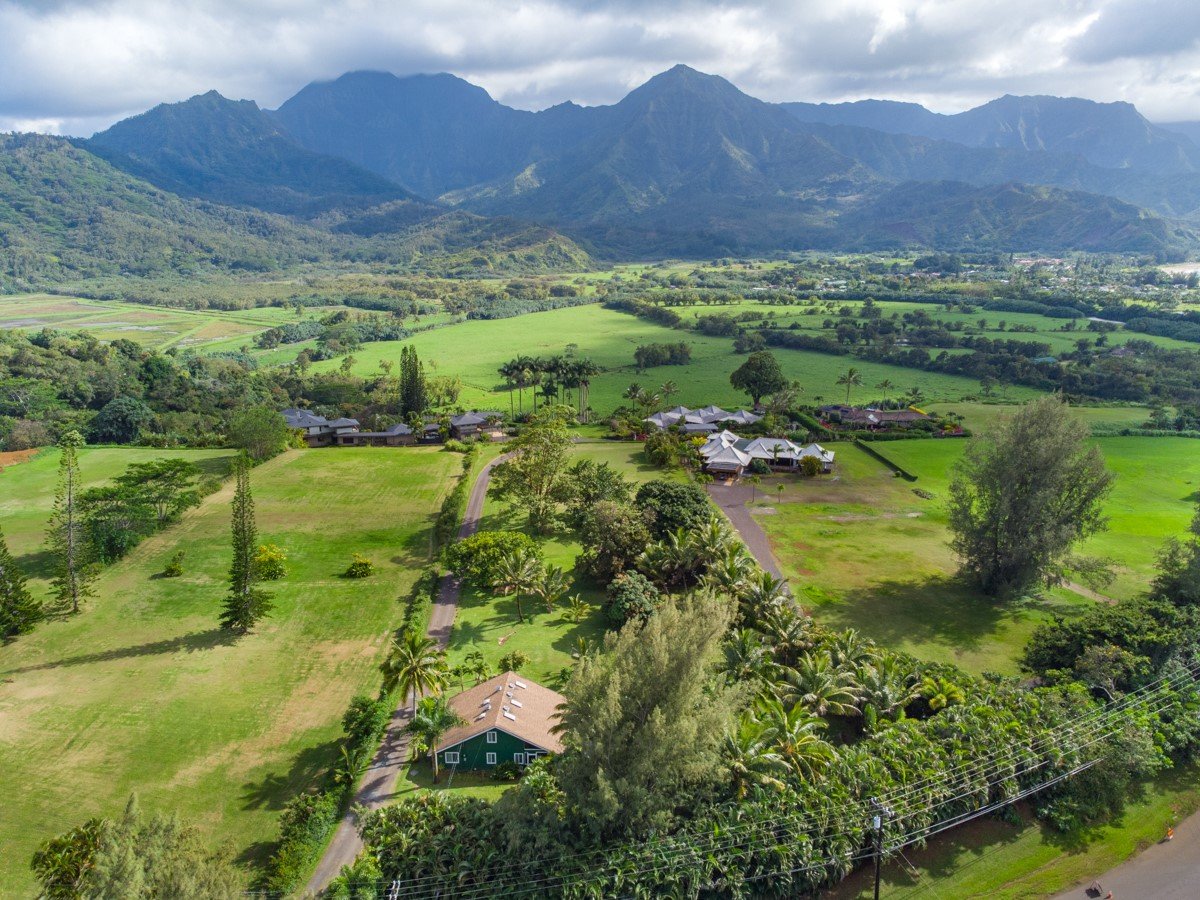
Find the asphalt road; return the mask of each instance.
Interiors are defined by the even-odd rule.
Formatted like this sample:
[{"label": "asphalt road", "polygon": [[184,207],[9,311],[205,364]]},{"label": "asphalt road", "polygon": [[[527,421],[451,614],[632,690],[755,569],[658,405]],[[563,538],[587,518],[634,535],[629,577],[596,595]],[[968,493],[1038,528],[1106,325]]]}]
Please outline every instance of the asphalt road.
[{"label": "asphalt road", "polygon": [[767,536],[746,505],[753,497],[755,489],[748,485],[739,483],[732,485],[714,483],[708,486],[708,492],[726,515],[739,533],[747,548],[762,568],[776,578],[781,578],[782,574],[778,564],[773,555]]},{"label": "asphalt road", "polygon": [[[348,811],[340,821],[333,837],[306,888],[308,895],[316,895],[338,876],[343,866],[353,863],[363,847],[353,810],[359,806],[374,810],[386,804],[395,797],[394,785],[408,763],[408,736],[403,731],[409,720],[412,697],[403,699],[394,712],[384,738],[369,767]],[[446,646],[455,618],[461,587],[460,580],[448,575],[442,579],[437,598],[433,604],[428,633],[442,648]],[[478,527],[493,466],[507,458],[502,456],[486,464],[473,485],[458,535],[459,540],[474,534]]]}]

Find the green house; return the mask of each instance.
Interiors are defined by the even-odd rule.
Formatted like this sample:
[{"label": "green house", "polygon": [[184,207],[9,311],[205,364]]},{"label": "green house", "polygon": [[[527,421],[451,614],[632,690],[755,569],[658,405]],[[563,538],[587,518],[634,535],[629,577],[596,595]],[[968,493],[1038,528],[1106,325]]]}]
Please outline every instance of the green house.
[{"label": "green house", "polygon": [[561,695],[513,672],[506,672],[452,697],[449,704],[465,723],[447,732],[436,748],[439,765],[445,768],[472,771],[486,771],[508,761],[524,767],[541,756],[562,752],[561,740],[553,733],[558,707],[565,702]]}]

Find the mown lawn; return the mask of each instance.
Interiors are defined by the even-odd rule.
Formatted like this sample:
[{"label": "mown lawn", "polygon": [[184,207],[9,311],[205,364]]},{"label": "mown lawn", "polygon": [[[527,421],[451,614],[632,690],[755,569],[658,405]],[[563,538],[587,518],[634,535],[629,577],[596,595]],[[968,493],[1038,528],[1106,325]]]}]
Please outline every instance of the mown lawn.
[{"label": "mown lawn", "polygon": [[[914,485],[893,476],[892,472],[853,444],[831,444],[838,456],[835,475],[810,479],[779,475],[764,480],[757,518],[771,540],[774,552],[802,604],[819,620],[834,628],[854,628],[890,648],[903,650],[926,659],[956,663],[969,671],[1015,672],[1016,659],[1034,627],[1056,612],[1067,613],[1086,602],[1072,594],[1000,604],[984,599],[953,575],[956,563],[946,543],[945,515],[940,497],[927,501],[913,492]],[[928,440],[920,442],[939,449],[952,442]],[[776,490],[781,483],[785,488],[781,503]]]},{"label": "mown lawn", "polygon": [[[292,451],[253,470],[252,481],[261,540],[279,544],[289,553],[288,577],[272,586],[277,609],[254,633],[233,642],[216,627],[229,561],[229,485],[162,535],[150,539],[99,577],[95,596],[79,616],[45,624],[32,634],[0,649],[0,764],[7,786],[0,823],[0,896],[32,896],[28,860],[40,842],[92,816],[117,813],[134,790],[148,809],[174,809],[249,867],[263,860],[276,834],[281,806],[332,763],[342,715],[352,695],[378,687],[377,667],[412,582],[427,558],[432,518],[459,465],[460,457],[433,449],[377,449]],[[44,524],[53,487],[53,461],[38,460],[0,473],[6,525],[15,511],[27,553]],[[80,462],[86,476],[114,475],[131,452],[87,451]],[[375,577],[355,582],[340,577],[355,550],[367,554],[378,565]],[[185,576],[178,579],[155,578],[176,549],[186,550]]]},{"label": "mown lawn", "polygon": [[[594,304],[498,320],[467,322],[419,334],[407,342],[367,343],[354,351],[356,374],[377,374],[381,360],[397,361],[404,343],[412,343],[429,370],[463,378],[462,405],[509,410],[509,395],[496,371],[501,364],[520,354],[548,356],[563,353],[571,343],[607,371],[592,382],[589,404],[602,416],[621,404],[621,394],[633,381],[652,389],[668,381],[676,382],[680,391],[669,402],[699,407],[713,403],[733,408],[748,403],[746,396],[732,389],[728,377],[746,358],[733,353],[732,340],[665,328]],[[978,391],[978,384],[970,379],[804,351],[774,350],[788,378],[802,381],[805,401],[844,399],[844,390],[836,385],[837,377],[851,365],[859,369],[865,383],[852,391],[852,399],[865,401],[879,394],[872,386],[887,378],[904,390],[917,385],[930,400],[955,400]],[[662,366],[638,374],[633,365],[633,353],[640,344],[683,341],[692,345],[692,362],[685,366]],[[340,360],[330,360],[316,365],[317,370],[338,368]],[[1029,389],[1013,389],[1013,398],[1033,396]],[[531,392],[525,391],[524,405],[531,405]]]},{"label": "mown lawn", "polygon": [[[460,662],[470,652],[479,651],[491,667],[496,670],[499,659],[507,653],[520,650],[530,657],[530,664],[522,671],[533,679],[552,687],[561,686],[560,676],[571,664],[580,638],[594,646],[601,640],[608,625],[601,608],[603,593],[585,581],[577,581],[571,590],[592,604],[591,614],[578,624],[570,620],[561,605],[550,613],[527,598],[522,601],[526,619],[524,624],[518,622],[514,599],[468,588],[464,590],[448,649],[451,665]],[[619,442],[578,443],[572,450],[573,457],[607,461],[629,478],[639,482],[670,476],[644,459],[640,444]],[[572,534],[563,533],[538,539],[545,561],[570,571],[581,548]],[[488,498],[479,530],[525,530],[526,518],[520,510],[505,506]]]}]

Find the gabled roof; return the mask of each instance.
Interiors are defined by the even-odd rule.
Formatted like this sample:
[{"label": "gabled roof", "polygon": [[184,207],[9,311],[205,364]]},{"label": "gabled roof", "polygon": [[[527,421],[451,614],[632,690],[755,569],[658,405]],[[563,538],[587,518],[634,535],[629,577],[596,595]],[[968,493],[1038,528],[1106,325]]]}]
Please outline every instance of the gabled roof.
[{"label": "gabled roof", "polygon": [[746,466],[751,462],[752,457],[735,446],[731,445],[721,448],[709,456],[707,462],[710,468],[715,467],[719,468],[723,467]]},{"label": "gabled roof", "polygon": [[321,426],[330,424],[326,418],[303,409],[295,408],[288,408],[281,411],[288,426],[292,428],[305,428]]},{"label": "gabled roof", "polygon": [[460,415],[450,416],[450,424],[455,427],[484,425],[492,420],[501,418],[501,413],[492,411],[470,411]]},{"label": "gabled roof", "polygon": [[448,731],[438,743],[436,753],[448,749],[493,729],[499,729],[519,739],[549,752],[560,753],[563,749],[562,740],[551,730],[557,722],[557,708],[566,701],[562,695],[510,671],[494,677],[451,698],[448,704],[465,722]]},{"label": "gabled roof", "polygon": [[331,427],[339,428],[344,427],[358,427],[359,423],[356,419],[342,417],[328,422],[327,424]]}]

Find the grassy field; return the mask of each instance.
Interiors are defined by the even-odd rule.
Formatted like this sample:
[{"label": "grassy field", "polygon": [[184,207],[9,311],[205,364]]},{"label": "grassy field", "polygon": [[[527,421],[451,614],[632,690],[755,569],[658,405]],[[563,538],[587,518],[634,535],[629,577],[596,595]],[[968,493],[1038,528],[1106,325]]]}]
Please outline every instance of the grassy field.
[{"label": "grassy field", "polygon": [[[988,818],[967,825],[935,839],[925,848],[904,851],[913,869],[896,862],[884,866],[882,895],[890,900],[958,900],[969,897],[987,897],[1002,900],[1020,900],[1050,896],[1076,885],[1085,885],[1143,849],[1161,840],[1168,825],[1179,821],[1200,807],[1199,767],[1195,763],[1172,770],[1138,788],[1121,817],[1111,824],[1094,828],[1074,841],[1042,826],[1023,808],[1019,824]],[[871,873],[864,868],[829,893],[831,900],[859,900],[872,896]]]},{"label": "grassy field", "polygon": [[[600,608],[602,593],[586,583],[576,583],[571,592],[581,594],[593,607],[589,617],[578,623],[571,621],[560,608],[549,614],[528,599],[522,601],[527,620],[525,624],[518,623],[513,599],[470,589],[464,591],[449,644],[450,664],[458,663],[470,652],[479,650],[494,670],[500,657],[515,650],[528,654],[532,662],[524,671],[535,680],[557,686],[557,675],[573,663],[572,654],[581,638],[594,645],[602,639],[607,623]],[[632,443],[599,442],[578,444],[573,449],[573,457],[605,461],[631,479],[640,482],[669,476],[644,460],[640,445]],[[570,571],[581,548],[571,534],[560,534],[538,539],[546,562]],[[525,516],[519,511],[488,498],[479,530],[522,530],[525,525]]]},{"label": "grassy field", "polygon": [[[806,481],[777,476],[764,481],[759,519],[799,596],[818,618],[837,627],[854,627],[881,642],[926,658],[953,662],[971,671],[1015,672],[1015,661],[1034,627],[1056,613],[1069,615],[1093,601],[1062,587],[1039,596],[1003,603],[987,602],[953,574],[957,563],[948,546],[945,506],[951,468],[966,447],[965,441],[910,440],[878,443],[875,448],[919,477],[914,484],[899,478],[856,446],[839,444],[836,476]],[[1157,552],[1168,537],[1181,534],[1194,512],[1200,478],[1200,457],[1191,441],[1180,438],[1098,438],[1108,464],[1118,477],[1106,507],[1111,527],[1080,547],[1083,553],[1111,558],[1117,565],[1117,579],[1104,593],[1114,598],[1129,597],[1145,589],[1152,575]],[[934,494],[932,499],[921,498],[916,489]],[[780,499],[775,492],[779,483],[786,489]]]},{"label": "grassy field", "polygon": [[[681,389],[669,402],[695,406],[715,404],[736,407],[748,403],[747,397],[731,388],[728,377],[746,358],[733,353],[731,340],[669,329],[594,304],[499,320],[470,321],[417,335],[410,341],[431,372],[459,375],[465,384],[460,403],[467,406],[509,409],[509,395],[496,371],[500,365],[518,354],[539,355],[562,354],[572,344],[607,371],[592,382],[590,405],[603,416],[621,403],[621,394],[633,381],[653,389],[670,379]],[[872,386],[887,378],[904,390],[917,385],[930,400],[955,400],[978,391],[978,384],[970,379],[797,350],[774,350],[788,378],[802,382],[805,402],[844,399],[844,390],[836,385],[837,377],[850,365],[860,369],[865,385],[852,391],[852,399],[866,401],[879,393]],[[633,366],[633,353],[640,344],[682,341],[692,345],[692,360],[689,365],[657,367],[639,374]],[[354,352],[354,371],[363,375],[376,373],[382,360],[398,361],[403,342],[382,342],[363,345]],[[1016,400],[1032,396],[1030,390],[1014,388],[1009,395]],[[336,369],[341,361],[333,359],[316,365],[316,369]],[[525,392],[524,405],[531,405],[530,391]]]},{"label": "grassy field", "polygon": [[86,331],[105,341],[127,338],[152,349],[201,349],[207,352],[237,349],[244,345],[253,345],[253,337],[266,329],[291,322],[320,318],[342,306],[307,307],[300,318],[288,307],[262,307],[243,310],[191,310],[113,301],[43,295],[24,295],[0,299],[0,327],[36,332],[46,327],[63,331]]},{"label": "grassy field", "polygon": [[[1011,403],[958,401],[924,404],[920,406],[924,411],[942,414],[954,413],[963,417],[963,426],[974,431],[980,431],[992,427],[1004,418],[1012,416],[1020,407]],[[1072,413],[1094,428],[1140,428],[1149,417],[1150,409],[1138,406],[1114,406],[1110,407],[1074,407]]]},{"label": "grassy field", "polygon": [[[278,543],[289,553],[288,576],[273,586],[277,609],[253,634],[233,642],[216,627],[228,567],[229,487],[210,497],[178,525],[148,540],[99,578],[95,597],[78,617],[52,622],[0,650],[0,763],[7,787],[0,823],[0,896],[29,896],[34,892],[27,861],[39,842],[94,815],[118,813],[130,793],[137,790],[147,808],[174,809],[248,866],[262,861],[277,833],[279,809],[332,762],[341,716],[353,694],[378,686],[377,664],[402,611],[399,604],[427,556],[432,518],[459,465],[459,456],[432,449],[357,449],[290,452],[254,470],[252,478],[261,541]],[[45,457],[0,473],[3,516],[20,554],[36,550],[53,489],[54,459]],[[81,468],[89,481],[110,476],[130,457],[130,450],[82,453]],[[366,553],[377,565],[377,575],[361,582],[340,578],[354,551]],[[180,548],[187,552],[183,578],[155,578],[171,555]]]},{"label": "grassy field", "polygon": [[[955,663],[970,671],[1015,672],[1015,660],[1034,628],[1055,613],[1067,613],[1088,601],[1066,592],[1045,599],[999,604],[983,601],[966,585],[952,576],[956,563],[946,543],[945,515],[939,500],[926,500],[913,493],[913,484],[893,476],[890,470],[852,444],[836,444],[837,464],[835,476],[804,480],[785,475],[765,479],[756,516],[771,540],[774,552],[802,604],[820,621],[837,628],[854,628],[884,645],[928,659]],[[918,442],[940,448],[953,442],[929,440]],[[781,483],[785,489],[781,499],[776,490]]]},{"label": "grassy field", "polygon": [[[1182,535],[1196,510],[1196,504],[1200,499],[1200,449],[1194,440],[1178,438],[1101,437],[1096,439],[1109,468],[1117,475],[1114,488],[1105,505],[1110,527],[1081,545],[1080,552],[1112,559],[1117,565],[1117,579],[1105,592],[1115,598],[1129,597],[1145,589],[1153,573],[1156,556],[1167,538]],[[919,476],[915,486],[945,497],[951,468],[965,448],[965,442],[900,441],[877,445],[882,453]]]}]

